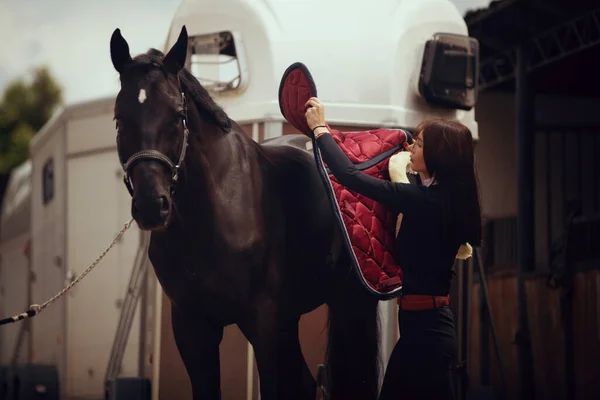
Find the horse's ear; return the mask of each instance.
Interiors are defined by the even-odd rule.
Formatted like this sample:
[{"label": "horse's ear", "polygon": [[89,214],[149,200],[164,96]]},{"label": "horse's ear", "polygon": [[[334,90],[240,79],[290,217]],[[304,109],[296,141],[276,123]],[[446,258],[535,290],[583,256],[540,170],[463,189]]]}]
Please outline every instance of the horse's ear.
[{"label": "horse's ear", "polygon": [[168,71],[174,74],[176,74],[184,67],[186,59],[187,54],[188,40],[188,36],[187,31],[185,25],[184,25],[178,38],[176,43],[172,47],[164,58],[163,64]]},{"label": "horse's ear", "polygon": [[120,73],[122,73],[123,69],[126,64],[132,60],[130,54],[130,52],[128,44],[121,34],[120,29],[117,28],[113,33],[111,37],[110,46],[111,58],[114,68]]}]

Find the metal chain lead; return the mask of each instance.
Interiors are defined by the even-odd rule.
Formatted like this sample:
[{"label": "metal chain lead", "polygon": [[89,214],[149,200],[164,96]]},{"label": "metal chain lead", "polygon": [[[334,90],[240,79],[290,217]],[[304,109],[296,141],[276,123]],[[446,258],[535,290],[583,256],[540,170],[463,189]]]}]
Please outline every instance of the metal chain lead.
[{"label": "metal chain lead", "polygon": [[12,322],[16,322],[26,318],[32,317],[40,313],[45,308],[62,296],[67,292],[92,270],[106,255],[115,245],[129,228],[133,222],[133,218],[131,218],[123,227],[110,244],[91,265],[86,268],[82,273],[67,286],[50,299],[41,305],[37,304],[31,304],[29,312],[24,313],[8,318],[6,318],[0,321],[0,325]]}]

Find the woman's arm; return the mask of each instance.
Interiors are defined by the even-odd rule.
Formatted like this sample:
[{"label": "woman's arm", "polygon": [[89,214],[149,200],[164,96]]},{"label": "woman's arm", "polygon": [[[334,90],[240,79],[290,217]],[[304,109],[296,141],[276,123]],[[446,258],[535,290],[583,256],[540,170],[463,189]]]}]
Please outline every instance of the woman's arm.
[{"label": "woman's arm", "polygon": [[341,150],[327,129],[324,116],[324,107],[317,98],[312,97],[304,104],[307,108],[306,117],[308,125],[312,130],[324,160],[333,174],[339,181],[344,186],[363,195],[393,208],[400,212],[405,213],[422,204],[425,199],[423,188],[416,185],[397,183],[372,177],[358,170]]},{"label": "woman's arm", "polygon": [[331,171],[341,184],[348,188],[374,200],[391,207],[402,213],[410,212],[420,201],[424,200],[424,190],[416,185],[393,182],[376,178],[359,171],[338,146],[331,134],[320,132],[316,133],[318,146],[324,160]]}]

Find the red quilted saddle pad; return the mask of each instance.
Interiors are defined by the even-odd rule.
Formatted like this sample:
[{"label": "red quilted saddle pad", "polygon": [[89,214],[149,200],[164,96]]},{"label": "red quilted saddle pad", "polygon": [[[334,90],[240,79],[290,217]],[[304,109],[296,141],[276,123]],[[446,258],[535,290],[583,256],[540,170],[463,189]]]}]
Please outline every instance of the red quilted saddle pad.
[{"label": "red quilted saddle pad", "polygon": [[[382,205],[341,185],[328,170],[320,155],[312,134],[306,122],[304,105],[309,98],[317,95],[316,86],[308,69],[301,63],[294,63],[284,72],[279,89],[279,103],[282,114],[298,130],[313,139],[313,148],[315,159],[343,235],[346,249],[350,254],[353,266],[365,288],[381,299],[393,298],[400,294],[402,283],[402,270],[395,261],[394,252],[395,230],[397,213]],[[406,131],[395,129],[379,129],[357,132],[342,132],[330,129],[335,140],[343,151],[356,166],[364,172],[377,178],[389,180],[388,165],[390,157],[397,152],[403,150],[403,146],[410,136]]]}]

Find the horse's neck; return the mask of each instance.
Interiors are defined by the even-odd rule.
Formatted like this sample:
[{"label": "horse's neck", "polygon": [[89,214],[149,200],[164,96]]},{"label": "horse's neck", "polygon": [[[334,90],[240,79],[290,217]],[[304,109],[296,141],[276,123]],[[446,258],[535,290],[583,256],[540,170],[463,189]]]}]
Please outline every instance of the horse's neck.
[{"label": "horse's neck", "polygon": [[263,179],[263,169],[257,156],[257,149],[243,133],[232,130],[230,133],[216,132],[222,136],[203,141],[194,139],[192,132],[189,150],[181,180],[178,185],[176,197],[176,204],[181,222],[191,228],[201,230],[212,235],[212,239],[217,240],[231,247],[246,247],[255,241],[260,229],[261,210],[260,197]]},{"label": "horse's neck", "polygon": [[176,196],[183,201],[181,205],[187,208],[197,209],[201,207],[209,214],[213,213],[213,208],[220,205],[215,203],[215,197],[226,183],[227,169],[234,168],[229,137],[205,137],[200,139],[200,135],[208,135],[201,129],[191,130],[187,156],[184,163],[181,179],[177,189],[181,196]]}]

